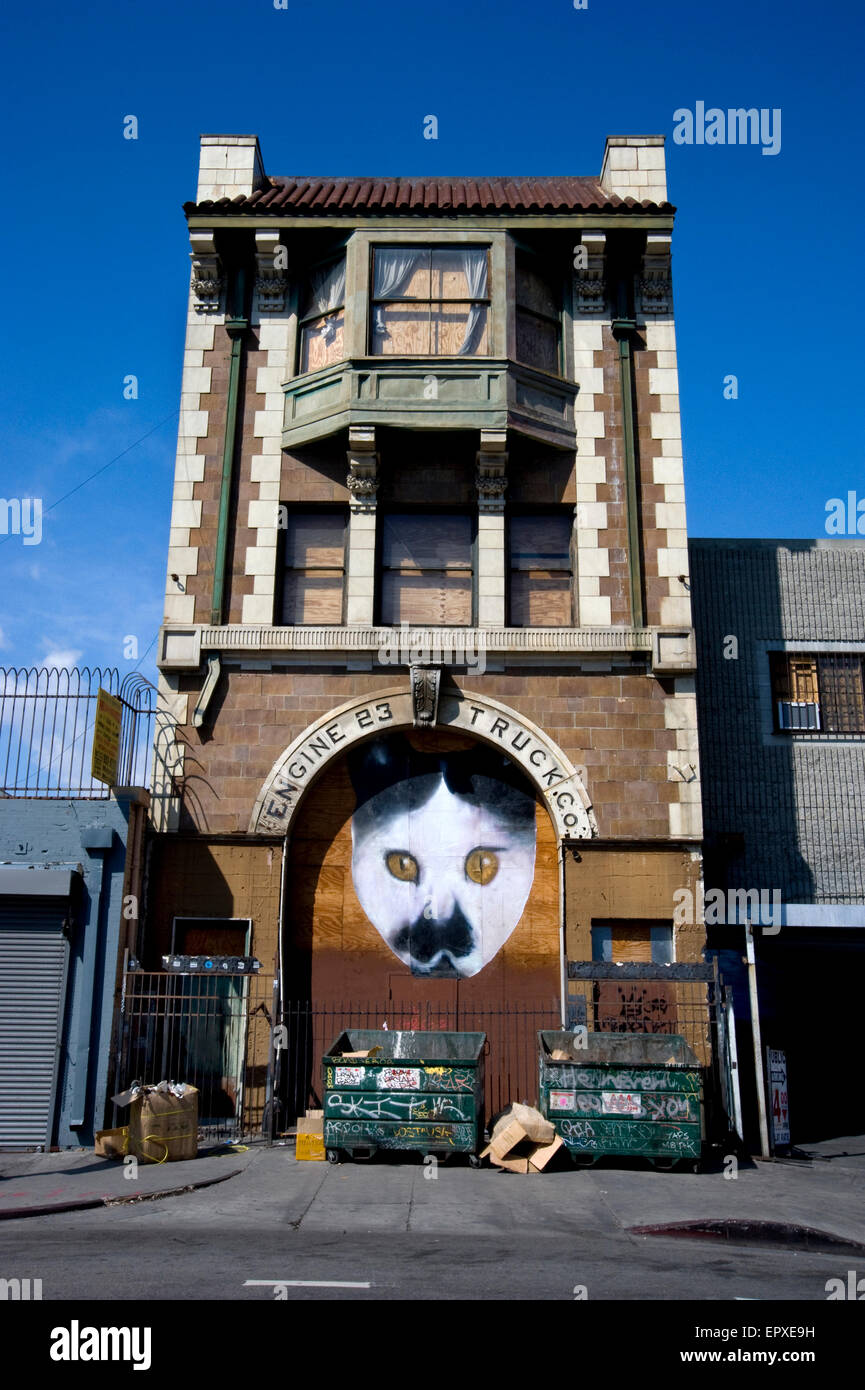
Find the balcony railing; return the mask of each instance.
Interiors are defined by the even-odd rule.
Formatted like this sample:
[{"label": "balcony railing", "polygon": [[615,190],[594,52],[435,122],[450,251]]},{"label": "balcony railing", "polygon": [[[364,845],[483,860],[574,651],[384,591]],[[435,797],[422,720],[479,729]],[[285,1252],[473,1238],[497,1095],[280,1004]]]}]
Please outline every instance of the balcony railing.
[{"label": "balcony railing", "polygon": [[98,689],[103,689],[121,701],[121,727],[117,786],[148,786],[156,691],[137,671],[121,678],[117,668],[0,668],[0,796],[12,797],[108,799],[111,788],[91,776],[91,761]]}]

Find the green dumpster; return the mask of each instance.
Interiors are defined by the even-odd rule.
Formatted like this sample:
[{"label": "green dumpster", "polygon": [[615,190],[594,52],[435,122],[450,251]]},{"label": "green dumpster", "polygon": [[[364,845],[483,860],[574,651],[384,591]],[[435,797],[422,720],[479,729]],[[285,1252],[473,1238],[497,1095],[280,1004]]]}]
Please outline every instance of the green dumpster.
[{"label": "green dumpster", "polygon": [[[483,1057],[486,1035],[480,1032],[438,1032],[350,1029],[338,1036],[322,1063],[325,1148],[330,1161],[337,1161],[340,1151],[374,1153],[377,1148],[415,1150],[440,1156],[460,1151],[476,1156],[483,1131],[484,1070]],[[345,1056],[352,1053],[368,1053],[364,1056]]]},{"label": "green dumpster", "polygon": [[660,1168],[669,1168],[684,1160],[696,1171],[700,1165],[703,1132],[702,1079],[699,1060],[682,1035],[540,1031],[539,1035],[539,1080],[540,1110],[555,1126],[574,1161],[588,1165],[604,1155],[644,1156]]}]

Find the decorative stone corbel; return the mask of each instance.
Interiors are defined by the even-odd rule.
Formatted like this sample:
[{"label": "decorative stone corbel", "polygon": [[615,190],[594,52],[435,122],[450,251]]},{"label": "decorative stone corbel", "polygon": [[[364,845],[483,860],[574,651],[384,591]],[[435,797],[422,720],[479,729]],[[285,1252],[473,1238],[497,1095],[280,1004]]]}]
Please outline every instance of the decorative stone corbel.
[{"label": "decorative stone corbel", "polygon": [[670,233],[650,233],[646,237],[646,247],[642,260],[640,285],[642,309],[644,314],[672,315],[671,240]]},{"label": "decorative stone corbel", "polygon": [[379,479],[379,457],[375,448],[375,426],[350,426],[349,431],[349,446],[347,457],[349,468],[346,483],[350,496],[350,507],[352,511],[372,511],[376,508]]},{"label": "decorative stone corbel", "polygon": [[437,721],[441,675],[441,668],[437,666],[428,666],[412,665],[410,669],[410,676],[413,717],[413,725],[417,728],[433,728]]},{"label": "decorative stone corbel", "polygon": [[278,313],[284,311],[289,282],[286,273],[286,248],[281,244],[279,231],[260,230],[255,233],[256,251],[256,277],[255,286],[258,296],[260,313]]},{"label": "decorative stone corbel", "polygon": [[210,230],[203,231],[195,230],[190,233],[191,249],[190,253],[193,269],[192,285],[195,309],[200,312],[218,313],[224,280],[223,268],[215,247],[214,232]]},{"label": "decorative stone corbel", "polygon": [[604,232],[583,231],[579,247],[575,250],[575,307],[578,314],[605,312],[607,299],[605,263],[606,249],[606,237]]},{"label": "decorative stone corbel", "polygon": [[475,480],[478,493],[479,512],[496,513],[504,511],[505,495],[507,484],[506,472],[508,456],[506,449],[506,430],[481,429],[481,446],[476,456],[477,471]]}]

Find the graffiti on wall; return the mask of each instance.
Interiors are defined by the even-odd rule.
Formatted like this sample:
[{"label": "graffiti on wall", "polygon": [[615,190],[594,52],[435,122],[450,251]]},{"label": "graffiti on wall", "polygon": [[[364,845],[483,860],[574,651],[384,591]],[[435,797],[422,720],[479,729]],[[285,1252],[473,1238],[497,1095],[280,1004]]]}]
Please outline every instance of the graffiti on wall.
[{"label": "graffiti on wall", "polygon": [[349,754],[349,767],[357,802],[352,818],[352,880],[362,909],[393,953],[415,976],[464,978],[476,975],[496,956],[520,920],[533,883],[536,849],[535,797],[523,775],[506,756],[486,747],[447,753],[420,752],[400,733],[377,737]]}]

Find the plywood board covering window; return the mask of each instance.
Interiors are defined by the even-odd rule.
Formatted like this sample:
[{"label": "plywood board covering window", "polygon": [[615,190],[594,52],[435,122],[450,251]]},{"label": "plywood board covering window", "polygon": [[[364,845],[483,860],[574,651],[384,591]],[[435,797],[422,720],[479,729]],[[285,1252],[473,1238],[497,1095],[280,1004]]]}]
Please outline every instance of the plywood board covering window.
[{"label": "plywood board covering window", "polygon": [[559,300],[549,282],[532,258],[518,253],[516,264],[516,348],[518,361],[554,374],[561,373],[561,321]]},{"label": "plywood board covering window", "polygon": [[342,622],[344,582],[346,520],[343,511],[289,514],[286,529],[282,621],[287,624],[316,625],[338,625]]},{"label": "plywood board covering window", "polygon": [[311,271],[303,286],[301,299],[299,369],[300,373],[313,372],[345,358],[344,328],[345,324],[344,302],[345,296],[345,259],[341,259]]},{"label": "plywood board covering window", "polygon": [[370,352],[375,355],[433,356],[462,356],[489,354],[489,286],[488,247],[378,247],[373,254],[373,285],[370,342]]},{"label": "plywood board covering window", "polygon": [[571,513],[565,510],[555,513],[511,517],[509,527],[510,569],[510,625],[515,626],[538,626],[545,627],[568,626],[572,625]]},{"label": "plywood board covering window", "polygon": [[472,618],[472,522],[470,516],[455,514],[390,514],[383,519],[381,621],[388,626],[404,622],[436,626],[470,625]]}]

